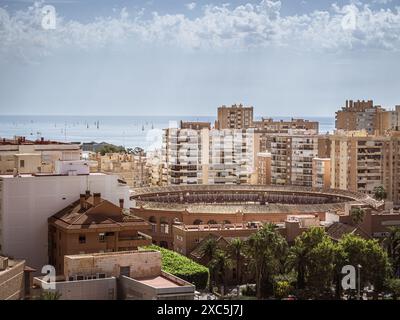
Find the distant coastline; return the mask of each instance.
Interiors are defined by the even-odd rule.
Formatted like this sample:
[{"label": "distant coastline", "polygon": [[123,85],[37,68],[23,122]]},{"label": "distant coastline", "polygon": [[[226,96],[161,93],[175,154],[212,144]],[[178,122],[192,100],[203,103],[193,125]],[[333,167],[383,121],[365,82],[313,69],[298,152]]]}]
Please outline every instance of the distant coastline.
[{"label": "distant coastline", "polygon": [[[0,137],[5,138],[11,138],[15,136],[24,136],[28,139],[36,139],[40,137],[53,140],[71,142],[105,142],[119,146],[123,146],[127,148],[132,148],[139,147],[147,150],[156,148],[161,145],[161,139],[162,129],[167,128],[175,123],[179,125],[179,120],[188,121],[205,121],[214,123],[216,116],[98,116],[94,115],[90,116],[59,116],[7,115],[5,116],[0,116]],[[303,118],[320,122],[320,133],[332,132],[334,128],[335,117],[312,117],[270,116],[274,119],[283,120],[294,118]],[[255,118],[260,120],[261,116]]]}]

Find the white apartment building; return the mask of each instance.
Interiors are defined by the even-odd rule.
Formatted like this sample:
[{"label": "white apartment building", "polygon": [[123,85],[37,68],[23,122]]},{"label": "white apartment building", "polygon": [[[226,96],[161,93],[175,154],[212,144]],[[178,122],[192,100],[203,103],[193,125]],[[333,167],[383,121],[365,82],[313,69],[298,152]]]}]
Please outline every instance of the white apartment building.
[{"label": "white apartment building", "polygon": [[34,267],[39,273],[43,265],[47,264],[48,258],[48,218],[75,201],[79,199],[80,194],[88,190],[92,193],[101,193],[102,197],[119,206],[119,199],[124,199],[125,208],[130,208],[129,187],[124,184],[119,184],[117,176],[97,173],[83,175],[34,175],[28,174],[15,177],[11,175],[0,175],[0,254],[11,256],[16,259],[25,259],[28,265]]},{"label": "white apartment building", "polygon": [[170,129],[164,129],[162,158],[163,168],[163,185],[174,184],[227,184],[250,183],[255,179],[255,161],[258,150],[259,143],[253,129],[244,130],[236,129],[225,129],[221,130],[204,128],[200,130],[184,129]]}]

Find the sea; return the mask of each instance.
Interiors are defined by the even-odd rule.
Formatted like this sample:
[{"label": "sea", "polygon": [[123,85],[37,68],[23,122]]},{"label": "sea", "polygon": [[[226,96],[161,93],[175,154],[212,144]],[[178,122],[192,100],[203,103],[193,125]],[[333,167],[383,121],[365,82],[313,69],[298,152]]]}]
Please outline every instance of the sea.
[{"label": "sea", "polygon": [[[30,140],[40,139],[42,137],[47,140],[52,140],[64,142],[105,142],[128,148],[140,147],[147,151],[149,151],[160,148],[162,143],[162,129],[179,126],[180,121],[204,121],[209,122],[213,125],[216,118],[211,116],[178,116],[174,117],[168,116],[42,116],[22,115],[14,116],[8,115],[6,116],[0,116],[0,138],[12,138],[16,136],[24,136]],[[320,125],[320,133],[333,132],[335,123],[334,117],[306,117],[311,121],[319,121]],[[271,117],[276,120],[290,120],[291,117]]]}]

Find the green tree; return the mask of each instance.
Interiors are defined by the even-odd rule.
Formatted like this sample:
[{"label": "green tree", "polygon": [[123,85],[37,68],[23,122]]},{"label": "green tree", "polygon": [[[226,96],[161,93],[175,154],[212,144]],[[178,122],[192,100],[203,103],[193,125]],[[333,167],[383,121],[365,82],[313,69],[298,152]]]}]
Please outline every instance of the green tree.
[{"label": "green tree", "polygon": [[208,264],[211,272],[211,269],[217,286],[221,284],[225,285],[224,286],[224,291],[226,288],[226,274],[228,270],[232,267],[232,262],[227,253],[222,250],[217,249],[212,260]]},{"label": "green tree", "polygon": [[232,260],[234,260],[236,268],[236,284],[238,287],[241,283],[242,279],[242,274],[241,265],[244,258],[245,242],[239,238],[235,238],[229,243],[228,250],[229,254],[232,258]]},{"label": "green tree", "polygon": [[374,188],[374,195],[375,199],[379,200],[380,201],[386,199],[387,195],[387,194],[383,186],[379,186]]},{"label": "green tree", "polygon": [[350,216],[352,220],[353,224],[358,225],[363,221],[365,213],[364,209],[363,209],[359,207],[353,207],[350,212]]},{"label": "green tree", "polygon": [[400,270],[400,227],[389,227],[389,235],[385,238],[383,242],[387,250],[388,256],[392,264],[393,269],[393,273],[397,276],[399,276]]},{"label": "green tree", "polygon": [[336,246],[322,228],[314,227],[304,232],[295,239],[295,243],[290,252],[290,258],[291,264],[294,268],[297,274],[297,289],[304,291],[309,295],[315,298],[321,297],[322,295],[326,293],[330,294],[330,289],[332,286],[334,278],[336,252],[337,252]]},{"label": "green tree", "polygon": [[202,246],[201,251],[202,255],[207,259],[208,263],[209,270],[210,272],[209,287],[210,292],[214,291],[213,290],[213,281],[215,281],[215,279],[216,273],[215,275],[214,261],[213,261],[216,256],[217,252],[218,246],[217,242],[215,238],[210,238],[205,241]]},{"label": "green tree", "polygon": [[390,278],[392,279],[388,279],[385,284],[385,287],[388,292],[388,293],[392,294],[393,299],[396,300],[400,297],[400,279],[396,278]]},{"label": "green tree", "polygon": [[391,273],[391,267],[387,253],[380,245],[377,240],[367,240],[352,234],[347,234],[340,240],[338,244],[342,249],[345,255],[344,264],[352,265],[354,266],[361,265],[361,288],[365,287],[365,285],[370,284],[374,286],[375,292],[379,292],[383,289],[385,281]]},{"label": "green tree", "polygon": [[265,297],[273,293],[273,276],[279,273],[281,267],[282,256],[287,254],[287,241],[279,234],[275,225],[270,223],[265,225],[255,233],[248,238],[248,254],[255,272],[256,284],[256,295],[258,299]]}]

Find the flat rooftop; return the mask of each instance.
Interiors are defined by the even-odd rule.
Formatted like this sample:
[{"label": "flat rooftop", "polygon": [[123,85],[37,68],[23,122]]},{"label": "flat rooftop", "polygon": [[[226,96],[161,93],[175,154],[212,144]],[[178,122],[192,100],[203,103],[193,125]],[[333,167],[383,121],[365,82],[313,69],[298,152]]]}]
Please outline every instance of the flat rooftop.
[{"label": "flat rooftop", "polygon": [[168,288],[175,287],[179,287],[183,286],[171,280],[166,278],[161,275],[152,277],[144,278],[135,278],[135,280],[139,281],[142,283],[155,288]]}]

